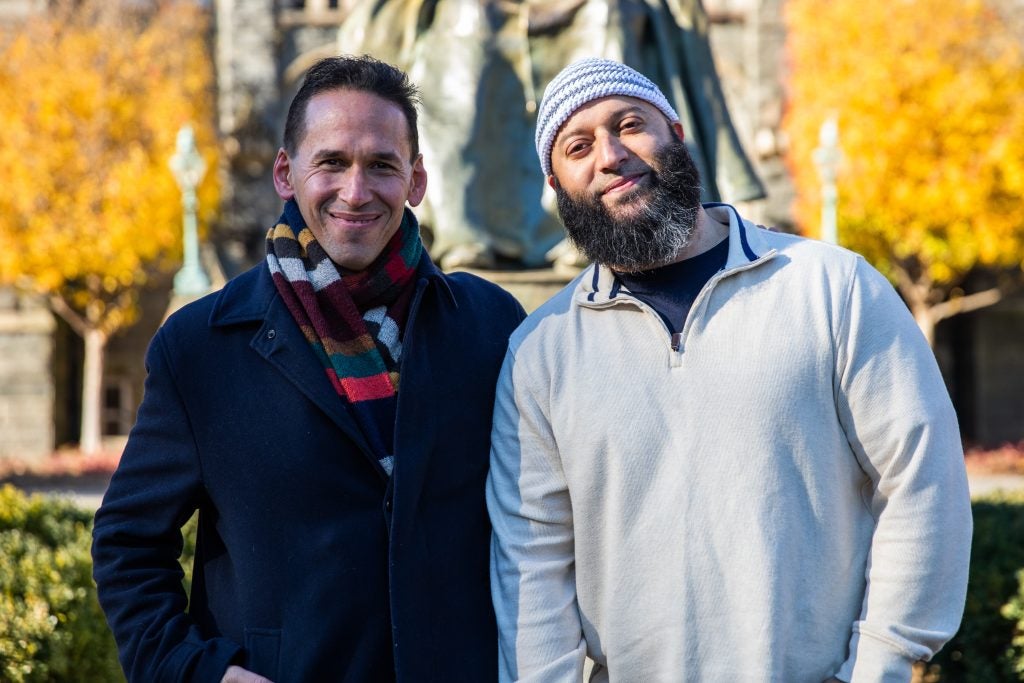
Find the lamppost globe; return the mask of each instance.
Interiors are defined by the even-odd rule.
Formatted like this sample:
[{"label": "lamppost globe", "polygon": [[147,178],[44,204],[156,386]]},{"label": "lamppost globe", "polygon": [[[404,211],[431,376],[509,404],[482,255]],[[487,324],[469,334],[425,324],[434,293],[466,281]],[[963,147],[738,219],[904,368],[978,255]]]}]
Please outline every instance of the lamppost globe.
[{"label": "lamppost globe", "polygon": [[817,166],[822,183],[821,240],[833,243],[838,243],[837,212],[837,205],[838,195],[836,183],[839,165],[841,160],[841,153],[839,145],[839,131],[837,117],[832,114],[822,125],[819,132],[819,147],[813,151],[813,160]]},{"label": "lamppost globe", "polygon": [[170,160],[170,167],[182,191],[193,190],[201,181],[205,174],[206,166],[205,162],[197,149],[193,129],[188,125],[184,125],[178,131],[176,141],[176,151]]},{"label": "lamppost globe", "polygon": [[210,288],[210,281],[201,265],[199,257],[197,219],[197,201],[196,188],[205,175],[206,165],[196,146],[194,132],[190,126],[185,125],[178,131],[175,154],[170,158],[169,165],[182,193],[183,215],[183,265],[174,278],[174,294],[183,297],[193,297],[207,293]]}]

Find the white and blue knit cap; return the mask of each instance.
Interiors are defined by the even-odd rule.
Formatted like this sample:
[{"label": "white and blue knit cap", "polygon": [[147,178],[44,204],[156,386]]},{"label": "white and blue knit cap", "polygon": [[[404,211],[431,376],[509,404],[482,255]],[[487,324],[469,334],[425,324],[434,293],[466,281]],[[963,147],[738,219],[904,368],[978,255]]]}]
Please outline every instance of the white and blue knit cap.
[{"label": "white and blue knit cap", "polygon": [[583,105],[606,96],[623,95],[643,100],[657,107],[672,123],[679,122],[679,117],[659,88],[649,79],[635,70],[619,62],[600,58],[588,58],[571,64],[563,69],[546,87],[538,112],[535,139],[536,148],[545,176],[551,175],[551,152],[555,137],[563,124]]}]

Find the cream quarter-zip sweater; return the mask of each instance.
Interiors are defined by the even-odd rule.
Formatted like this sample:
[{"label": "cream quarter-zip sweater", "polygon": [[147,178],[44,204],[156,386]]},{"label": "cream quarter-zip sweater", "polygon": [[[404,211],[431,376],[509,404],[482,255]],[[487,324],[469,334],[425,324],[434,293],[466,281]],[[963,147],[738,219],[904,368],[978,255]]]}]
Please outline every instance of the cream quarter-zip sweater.
[{"label": "cream quarter-zip sweater", "polygon": [[498,386],[487,500],[493,524],[492,589],[500,632],[501,680],[580,681],[585,655],[596,662],[592,680],[652,683],[661,681],[817,683],[833,675],[850,682],[909,681],[912,662],[930,657],[958,628],[965,597],[971,529],[969,498],[957,422],[934,358],[907,309],[887,281],[856,254],[820,242],[758,229],[726,205],[706,205],[713,218],[731,226],[728,264],[706,284],[692,307],[675,351],[659,315],[621,288],[608,268],[592,267],[527,319],[512,337]]}]

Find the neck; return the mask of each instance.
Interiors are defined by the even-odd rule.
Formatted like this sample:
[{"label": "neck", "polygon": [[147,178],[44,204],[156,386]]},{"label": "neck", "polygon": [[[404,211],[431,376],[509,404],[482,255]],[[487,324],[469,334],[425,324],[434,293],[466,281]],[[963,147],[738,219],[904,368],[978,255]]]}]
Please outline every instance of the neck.
[{"label": "neck", "polygon": [[711,217],[702,207],[698,207],[698,213],[692,238],[688,244],[684,247],[670,263],[674,263],[694,257],[706,252],[719,244],[729,233],[729,226],[719,222]]}]

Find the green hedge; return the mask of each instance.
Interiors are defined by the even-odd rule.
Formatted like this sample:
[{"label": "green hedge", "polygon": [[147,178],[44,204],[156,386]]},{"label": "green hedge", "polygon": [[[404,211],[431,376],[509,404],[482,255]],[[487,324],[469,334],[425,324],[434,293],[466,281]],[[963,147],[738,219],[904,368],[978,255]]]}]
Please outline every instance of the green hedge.
[{"label": "green hedge", "polygon": [[0,665],[0,679],[19,683],[23,681],[123,681],[116,655],[116,649],[98,604],[91,576],[90,542],[91,514],[67,502],[36,496],[28,497],[12,486],[6,484],[0,491]]},{"label": "green hedge", "polygon": [[1020,680],[1024,680],[1024,568],[1017,573],[1018,591],[1011,601],[1002,609],[1002,615],[1016,624],[1011,644],[1008,653],[1012,662],[1013,674]]},{"label": "green hedge", "polygon": [[[9,484],[0,488],[0,681],[21,682],[88,682],[125,681],[117,660],[116,647],[97,601],[90,557],[92,513],[65,500],[37,495],[28,496]],[[194,519],[187,533],[185,565],[190,568],[194,534]]]},{"label": "green hedge", "polygon": [[[15,683],[35,681],[124,681],[116,657],[116,649],[98,605],[91,575],[90,547],[92,514],[65,501],[36,495],[29,497],[10,485],[0,488],[0,680]],[[955,637],[931,663],[922,680],[949,683],[990,683],[1024,680],[1024,492],[987,497],[974,503],[974,536],[969,587],[963,625]],[[184,564],[188,578],[194,549],[195,517],[186,528]]]},{"label": "green hedge", "polygon": [[972,544],[970,576],[963,623],[958,633],[933,660],[932,672],[939,674],[942,683],[1004,683],[1010,681],[1024,681],[1024,562],[1024,491],[1010,494],[999,494],[976,500],[973,505],[974,533]]}]

